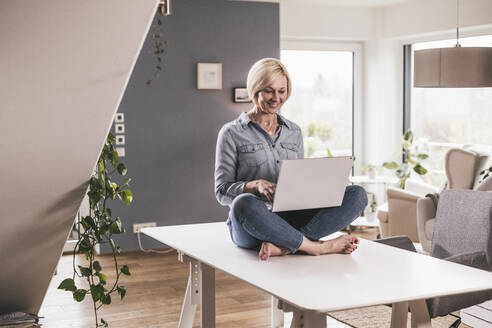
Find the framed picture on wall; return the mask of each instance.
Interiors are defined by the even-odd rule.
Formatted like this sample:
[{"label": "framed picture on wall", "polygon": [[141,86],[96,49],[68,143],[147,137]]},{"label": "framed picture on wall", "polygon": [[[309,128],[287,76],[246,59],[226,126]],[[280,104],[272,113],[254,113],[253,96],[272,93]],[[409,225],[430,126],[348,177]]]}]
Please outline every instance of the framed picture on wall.
[{"label": "framed picture on wall", "polygon": [[251,102],[251,100],[249,97],[248,93],[247,88],[234,88],[233,91],[233,96],[234,102],[239,103],[244,103]]},{"label": "framed picture on wall", "polygon": [[204,90],[222,90],[222,63],[197,63],[197,89]]}]

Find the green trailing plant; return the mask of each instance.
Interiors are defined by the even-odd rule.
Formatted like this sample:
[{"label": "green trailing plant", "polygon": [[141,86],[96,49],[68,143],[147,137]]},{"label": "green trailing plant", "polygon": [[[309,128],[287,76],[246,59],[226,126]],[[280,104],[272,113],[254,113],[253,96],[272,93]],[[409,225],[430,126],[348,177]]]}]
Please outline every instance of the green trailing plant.
[{"label": "green trailing plant", "polygon": [[152,54],[156,61],[154,73],[153,73],[151,78],[146,81],[146,85],[150,86],[154,80],[158,77],[163,68],[163,61],[164,47],[167,46],[167,41],[163,40],[164,35],[163,26],[163,15],[159,9],[155,15],[154,20],[152,26],[152,33],[154,44],[154,49]]},{"label": "green trailing plant", "polygon": [[[120,252],[120,247],[113,241],[113,236],[124,232],[121,219],[113,215],[112,211],[108,206],[109,201],[118,199],[124,202],[128,207],[132,202],[134,196],[128,187],[131,179],[126,178],[123,184],[119,185],[111,178],[117,173],[122,176],[126,175],[127,169],[125,165],[119,162],[118,154],[115,149],[115,137],[110,133],[107,138],[97,163],[97,167],[89,182],[88,194],[90,211],[88,215],[81,218],[77,228],[79,235],[73,254],[73,276],[62,281],[58,288],[72,293],[75,301],[82,302],[88,294],[92,297],[96,327],[108,327],[108,323],[102,318],[98,319],[98,311],[102,306],[111,304],[111,294],[116,292],[122,300],[126,293],[125,287],[119,284],[121,275],[131,275],[127,265],[118,264],[117,256]],[[114,262],[112,268],[115,272],[115,281],[110,285],[100,262],[96,260],[95,253],[96,245],[109,244]],[[84,253],[86,262],[82,265],[76,265],[76,252]],[[75,275],[86,281],[87,288],[76,285]]]},{"label": "green trailing plant", "polygon": [[429,158],[428,154],[424,153],[412,153],[412,146],[414,138],[413,134],[411,130],[407,130],[404,134],[402,138],[402,154],[403,160],[401,165],[394,161],[390,162],[385,162],[381,165],[384,167],[391,170],[395,169],[395,175],[399,178],[400,188],[404,189],[406,180],[411,174],[412,170],[416,173],[420,175],[424,175],[429,171],[424,167],[423,167],[420,161]]}]

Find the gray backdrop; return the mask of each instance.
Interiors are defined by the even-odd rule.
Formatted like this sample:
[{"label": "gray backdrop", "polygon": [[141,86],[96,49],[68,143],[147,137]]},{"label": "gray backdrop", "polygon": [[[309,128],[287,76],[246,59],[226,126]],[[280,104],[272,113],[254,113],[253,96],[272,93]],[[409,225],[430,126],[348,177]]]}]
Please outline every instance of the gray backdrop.
[{"label": "gray backdrop", "polygon": [[[245,86],[247,73],[253,63],[263,57],[279,57],[279,5],[272,3],[245,2],[218,0],[173,0],[173,15],[163,18],[166,46],[164,56],[164,69],[158,78],[148,87],[145,82],[153,72],[156,60],[150,55],[153,50],[152,33],[148,35],[118,112],[125,113],[126,157],[122,159],[128,168],[128,176],[133,179],[131,186],[134,193],[134,203],[128,208],[119,204],[113,206],[114,212],[122,217],[127,231],[124,235],[117,239],[123,251],[138,250],[137,238],[132,229],[133,223],[155,221],[159,226],[205,222],[226,221],[228,209],[220,206],[215,200],[213,184],[213,175],[216,137],[220,127],[251,107],[251,103],[241,104],[232,102],[232,88]],[[223,89],[218,91],[196,90],[196,66],[197,62],[219,62],[223,64]],[[163,247],[163,245],[143,236],[144,247]]]}]

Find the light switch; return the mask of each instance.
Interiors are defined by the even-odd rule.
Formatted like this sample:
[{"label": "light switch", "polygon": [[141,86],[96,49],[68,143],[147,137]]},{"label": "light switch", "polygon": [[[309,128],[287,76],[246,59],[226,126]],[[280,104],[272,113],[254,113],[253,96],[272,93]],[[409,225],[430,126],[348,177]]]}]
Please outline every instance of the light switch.
[{"label": "light switch", "polygon": [[125,128],[124,124],[115,124],[115,132],[118,133],[123,133],[125,132]]},{"label": "light switch", "polygon": [[114,122],[117,123],[124,123],[124,113],[116,113],[115,119]]},{"label": "light switch", "polygon": [[124,145],[125,143],[125,136],[123,135],[117,135],[116,138],[116,145]]},{"label": "light switch", "polygon": [[117,151],[119,157],[125,157],[125,148],[123,147],[116,147],[116,151]]}]

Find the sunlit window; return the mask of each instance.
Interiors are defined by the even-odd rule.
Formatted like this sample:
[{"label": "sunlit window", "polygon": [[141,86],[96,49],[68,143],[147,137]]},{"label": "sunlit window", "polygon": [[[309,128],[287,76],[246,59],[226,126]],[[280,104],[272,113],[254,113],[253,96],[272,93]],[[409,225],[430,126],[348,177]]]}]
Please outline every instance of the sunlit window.
[{"label": "sunlit window", "polygon": [[305,153],[305,157],[317,157],[352,155],[353,75],[353,53],[346,51],[316,51],[294,50],[282,50],[281,59],[286,66],[292,80],[292,96],[284,106],[281,113],[299,125],[303,132]]},{"label": "sunlit window", "polygon": [[[430,156],[424,165],[431,170],[430,174],[426,177],[427,181],[435,185],[439,185],[444,177],[444,155],[452,147],[459,147],[468,145],[484,149],[492,144],[492,88],[412,88],[411,105],[411,127],[416,137],[420,139],[421,146],[429,148]],[[462,47],[469,46],[492,46],[492,35],[459,39]],[[413,51],[430,48],[451,47],[455,46],[456,40],[443,40],[433,42],[419,43],[413,44]]]}]

